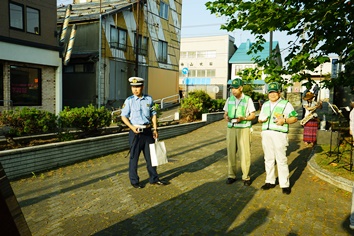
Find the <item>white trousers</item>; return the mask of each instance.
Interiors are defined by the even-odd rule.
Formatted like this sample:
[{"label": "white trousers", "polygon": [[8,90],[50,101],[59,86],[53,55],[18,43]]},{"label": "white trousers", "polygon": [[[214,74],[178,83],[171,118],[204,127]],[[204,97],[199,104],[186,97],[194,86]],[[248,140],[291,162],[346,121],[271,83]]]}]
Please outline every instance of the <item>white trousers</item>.
[{"label": "white trousers", "polygon": [[275,168],[275,164],[277,165],[279,185],[282,188],[286,188],[290,186],[289,177],[289,170],[287,160],[286,152],[288,144],[288,138],[287,133],[284,133],[270,130],[266,130],[261,132],[262,140],[262,145],[264,153],[265,166],[266,174],[266,183],[275,184],[276,179]]}]

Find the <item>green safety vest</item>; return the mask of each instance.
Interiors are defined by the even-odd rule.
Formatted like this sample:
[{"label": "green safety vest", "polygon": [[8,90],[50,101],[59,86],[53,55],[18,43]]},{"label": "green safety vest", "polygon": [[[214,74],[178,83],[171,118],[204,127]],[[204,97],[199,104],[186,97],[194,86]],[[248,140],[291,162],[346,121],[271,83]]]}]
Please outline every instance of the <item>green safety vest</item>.
[{"label": "green safety vest", "polygon": [[[240,101],[236,109],[236,97],[234,96],[230,96],[228,100],[228,115],[230,119],[230,121],[235,118],[238,117],[245,117],[246,115],[246,111],[248,102],[250,98],[249,96],[245,95],[244,96]],[[241,121],[243,122],[234,123],[228,122],[228,128],[234,127],[237,128],[246,128],[251,127],[252,123],[251,121]]]},{"label": "green safety vest", "polygon": [[284,110],[288,102],[287,100],[280,100],[276,105],[271,113],[270,106],[270,102],[268,101],[263,104],[262,109],[263,107],[263,112],[261,113],[270,114],[267,121],[262,124],[262,130],[272,130],[281,132],[286,133],[288,133],[289,129],[289,124],[285,123],[281,127],[280,125],[276,125],[276,122],[273,121],[275,120],[274,118],[276,113],[284,115],[283,114]]}]

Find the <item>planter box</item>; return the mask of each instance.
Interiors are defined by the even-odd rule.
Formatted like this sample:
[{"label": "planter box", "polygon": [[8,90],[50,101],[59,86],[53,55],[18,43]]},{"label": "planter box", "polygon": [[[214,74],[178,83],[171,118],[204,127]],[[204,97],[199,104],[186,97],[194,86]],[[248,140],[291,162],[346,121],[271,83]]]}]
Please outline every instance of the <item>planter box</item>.
[{"label": "planter box", "polygon": [[[31,175],[32,173],[36,173],[81,161],[94,158],[129,149],[128,136],[128,132],[108,135],[77,140],[43,145],[2,151],[0,153],[0,161],[3,166],[7,176],[9,179],[13,179]],[[199,128],[212,122],[220,120],[223,118],[223,112],[216,113],[204,114],[202,121],[177,125],[173,125],[159,128],[159,139],[166,139],[187,133]]]}]

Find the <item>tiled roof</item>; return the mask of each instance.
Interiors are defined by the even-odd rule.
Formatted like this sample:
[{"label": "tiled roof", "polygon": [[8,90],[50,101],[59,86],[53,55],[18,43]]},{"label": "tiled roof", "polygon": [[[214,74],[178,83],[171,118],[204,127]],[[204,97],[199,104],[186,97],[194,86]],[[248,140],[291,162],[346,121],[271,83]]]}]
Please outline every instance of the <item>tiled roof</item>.
[{"label": "tiled roof", "polygon": [[[130,0],[115,0],[117,1],[104,2],[100,3],[98,2],[71,4],[72,8],[70,16],[70,22],[90,21],[99,19],[100,13],[100,8],[102,15],[115,13],[123,10],[130,7],[135,3]],[[57,22],[61,24],[64,20],[67,8],[66,4],[57,7]]]},{"label": "tiled roof", "polygon": [[[254,64],[254,61],[251,59],[259,55],[261,59],[264,59],[269,56],[269,50],[270,44],[268,41],[261,45],[265,48],[262,52],[258,52],[257,54],[246,54],[249,50],[253,43],[248,40],[246,41],[248,42],[241,43],[241,44],[231,58],[230,57],[229,63],[234,64]],[[278,45],[278,41],[273,41],[273,50],[277,48]]]}]

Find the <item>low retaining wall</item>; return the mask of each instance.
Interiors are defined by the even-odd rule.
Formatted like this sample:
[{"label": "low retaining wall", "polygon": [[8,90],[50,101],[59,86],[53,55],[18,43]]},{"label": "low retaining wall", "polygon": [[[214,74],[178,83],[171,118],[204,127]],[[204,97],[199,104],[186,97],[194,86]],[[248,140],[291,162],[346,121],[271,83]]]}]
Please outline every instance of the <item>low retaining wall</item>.
[{"label": "low retaining wall", "polygon": [[[40,172],[66,165],[85,160],[95,158],[124,150],[128,150],[129,146],[128,139],[128,132],[121,133],[89,138],[78,140],[43,145],[2,151],[0,153],[0,161],[3,166],[7,176],[10,180],[31,175],[31,174]],[[223,112],[219,112],[217,113],[213,113],[203,114],[202,121],[168,126],[159,128],[159,140],[166,139],[187,133],[213,122],[223,119]]]}]

